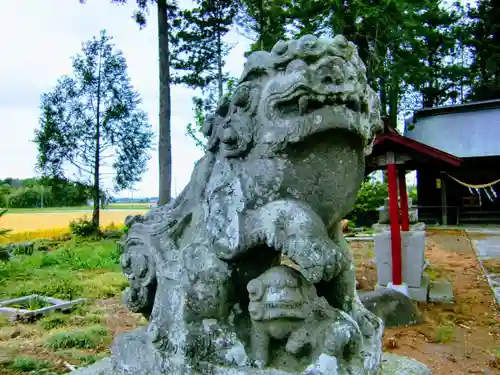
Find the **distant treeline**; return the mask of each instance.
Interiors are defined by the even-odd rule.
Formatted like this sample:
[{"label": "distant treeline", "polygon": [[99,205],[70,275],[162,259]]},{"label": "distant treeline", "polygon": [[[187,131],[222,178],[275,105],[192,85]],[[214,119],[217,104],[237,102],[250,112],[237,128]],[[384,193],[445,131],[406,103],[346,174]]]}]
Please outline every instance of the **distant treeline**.
[{"label": "distant treeline", "polygon": [[25,179],[7,178],[0,181],[0,207],[7,208],[25,208],[48,207],[69,207],[86,205],[91,195],[91,188],[81,183],[55,178],[31,178]]}]

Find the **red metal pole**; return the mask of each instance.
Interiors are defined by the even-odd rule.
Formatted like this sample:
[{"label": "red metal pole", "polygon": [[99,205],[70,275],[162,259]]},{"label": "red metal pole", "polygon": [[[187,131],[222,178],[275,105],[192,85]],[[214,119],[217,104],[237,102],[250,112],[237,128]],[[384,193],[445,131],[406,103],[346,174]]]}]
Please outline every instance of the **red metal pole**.
[{"label": "red metal pole", "polygon": [[409,218],[408,203],[408,199],[406,185],[406,177],[404,171],[400,171],[398,176],[399,180],[399,193],[401,213],[401,223],[402,231],[409,232]]},{"label": "red metal pole", "polygon": [[391,229],[392,264],[392,285],[402,285],[402,260],[401,237],[399,221],[398,189],[397,187],[398,181],[396,164],[390,162],[387,166],[389,201],[390,227]]}]

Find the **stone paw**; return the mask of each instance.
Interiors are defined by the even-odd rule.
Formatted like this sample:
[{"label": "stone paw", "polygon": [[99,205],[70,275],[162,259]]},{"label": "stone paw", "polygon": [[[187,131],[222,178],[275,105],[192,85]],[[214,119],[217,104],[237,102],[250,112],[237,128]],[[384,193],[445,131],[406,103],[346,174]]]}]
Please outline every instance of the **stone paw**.
[{"label": "stone paw", "polygon": [[362,304],[357,302],[356,306],[353,310],[353,315],[359,326],[361,332],[364,337],[371,337],[375,335],[379,331],[382,329],[383,323],[381,319],[366,309]]},{"label": "stone paw", "polygon": [[323,352],[335,357],[342,358],[347,351],[351,351],[354,352],[361,347],[362,343],[359,330],[351,322],[345,321],[338,321],[331,324],[326,331]]},{"label": "stone paw", "polygon": [[285,245],[283,253],[286,255],[299,266],[299,270],[306,280],[314,284],[324,281],[330,281],[338,272],[341,266],[341,258],[340,251],[333,241],[327,240],[321,241],[302,238],[301,241],[290,241]]}]

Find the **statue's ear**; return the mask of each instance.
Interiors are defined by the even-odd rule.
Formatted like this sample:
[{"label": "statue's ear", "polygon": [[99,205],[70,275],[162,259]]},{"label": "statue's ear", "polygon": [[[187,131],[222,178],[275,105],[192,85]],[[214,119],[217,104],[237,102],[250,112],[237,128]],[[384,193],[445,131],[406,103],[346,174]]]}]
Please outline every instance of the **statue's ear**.
[{"label": "statue's ear", "polygon": [[214,117],[213,115],[209,115],[204,121],[203,125],[202,132],[204,136],[209,137],[212,135],[213,129]]},{"label": "statue's ear", "polygon": [[215,114],[222,117],[226,117],[229,112],[230,105],[231,101],[231,97],[225,95],[220,98]]}]

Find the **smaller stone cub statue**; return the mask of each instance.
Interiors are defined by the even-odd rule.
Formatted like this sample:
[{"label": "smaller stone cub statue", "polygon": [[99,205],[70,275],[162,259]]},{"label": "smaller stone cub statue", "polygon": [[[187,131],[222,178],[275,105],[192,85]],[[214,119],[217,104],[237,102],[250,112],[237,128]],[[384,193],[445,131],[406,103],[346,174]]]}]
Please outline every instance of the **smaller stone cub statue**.
[{"label": "smaller stone cub statue", "polygon": [[248,308],[252,324],[251,348],[254,364],[261,369],[270,363],[271,340],[286,341],[285,348],[286,352],[296,357],[310,356],[313,361],[323,353],[336,357],[341,360],[345,350],[354,350],[362,344],[361,333],[358,324],[347,314],[330,306],[324,297],[318,297],[315,286],[306,281],[304,277],[297,271],[284,265],[272,268],[249,282],[247,286],[250,302]]}]

